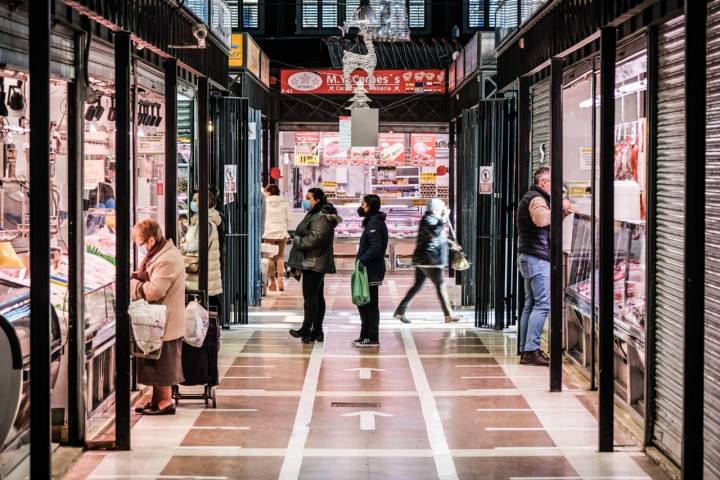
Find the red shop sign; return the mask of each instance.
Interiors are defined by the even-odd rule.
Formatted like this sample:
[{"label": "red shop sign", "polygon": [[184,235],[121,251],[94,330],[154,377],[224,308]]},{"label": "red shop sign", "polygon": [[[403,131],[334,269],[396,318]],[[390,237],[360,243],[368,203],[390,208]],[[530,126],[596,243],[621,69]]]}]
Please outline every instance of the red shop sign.
[{"label": "red shop sign", "polygon": [[[423,70],[375,70],[373,80],[375,81],[368,82],[367,73],[361,70],[354,72],[351,77],[353,86],[362,78],[369,93],[373,94],[394,95],[401,95],[421,93],[445,93],[446,72],[441,69],[425,69]],[[283,69],[281,73],[281,94],[331,94],[348,95],[353,92],[345,87],[341,70],[295,70]]]}]

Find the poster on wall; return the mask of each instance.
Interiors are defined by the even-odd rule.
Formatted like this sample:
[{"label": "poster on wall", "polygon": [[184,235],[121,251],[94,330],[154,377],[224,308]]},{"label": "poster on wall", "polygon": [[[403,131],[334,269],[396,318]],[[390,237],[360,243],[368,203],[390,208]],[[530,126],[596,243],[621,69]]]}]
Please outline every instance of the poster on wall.
[{"label": "poster on wall", "polygon": [[324,132],[322,135],[322,142],[321,157],[322,165],[327,166],[345,166],[348,162],[348,148],[342,148],[340,140],[340,135],[335,132]]},{"label": "poster on wall", "polygon": [[[355,71],[350,78],[354,87],[362,78],[367,89],[370,94],[390,94],[445,93],[445,71],[440,69],[391,70],[378,69],[374,71],[373,81],[368,81],[367,73],[361,70]],[[329,94],[346,95],[351,93],[352,89],[348,89],[345,85],[342,70],[298,70],[282,69],[281,74],[281,94]]]},{"label": "poster on wall", "polygon": [[379,158],[378,163],[382,165],[401,166],[405,165],[406,161],[405,153],[406,149],[405,142],[405,134],[399,133],[379,133]]},{"label": "poster on wall", "polygon": [[261,79],[261,69],[260,50],[254,40],[250,36],[246,36],[246,67],[249,72],[253,74],[256,78]]},{"label": "poster on wall", "polygon": [[411,134],[411,164],[414,166],[434,166],[436,161],[436,134]]},{"label": "poster on wall", "polygon": [[351,153],[350,164],[354,166],[371,166],[375,164],[376,160],[375,154],[376,148],[374,147],[355,147],[351,149]]},{"label": "poster on wall", "polygon": [[320,164],[319,146],[320,142],[320,132],[295,132],[294,159],[294,164],[299,167],[310,166],[319,166]]}]

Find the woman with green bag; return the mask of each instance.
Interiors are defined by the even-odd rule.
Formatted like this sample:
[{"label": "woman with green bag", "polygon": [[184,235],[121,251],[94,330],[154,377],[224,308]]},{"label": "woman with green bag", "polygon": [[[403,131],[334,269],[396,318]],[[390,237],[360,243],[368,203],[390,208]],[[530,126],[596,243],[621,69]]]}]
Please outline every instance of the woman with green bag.
[{"label": "woman with green bag", "polygon": [[385,261],[385,254],[388,243],[388,232],[386,224],[386,214],[380,211],[381,201],[379,196],[372,194],[365,196],[361,205],[358,209],[359,216],[364,217],[363,224],[364,230],[360,240],[356,261],[357,269],[366,273],[369,287],[369,301],[363,305],[358,307],[361,319],[361,328],[360,337],[353,341],[354,346],[361,348],[374,347],[379,347],[379,325],[380,315],[379,311],[378,288],[383,282],[386,270]]}]

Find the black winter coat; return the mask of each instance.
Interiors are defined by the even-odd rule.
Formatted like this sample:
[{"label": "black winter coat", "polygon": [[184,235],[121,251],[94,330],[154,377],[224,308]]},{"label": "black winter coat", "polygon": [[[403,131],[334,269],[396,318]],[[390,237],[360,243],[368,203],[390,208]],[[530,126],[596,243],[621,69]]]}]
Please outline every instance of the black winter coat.
[{"label": "black winter coat", "polygon": [[380,212],[364,220],[364,230],[360,240],[359,247],[356,259],[367,268],[368,280],[371,285],[380,285],[384,279],[386,271],[385,256],[388,244],[389,238],[386,222],[386,214],[382,212]]},{"label": "black winter coat", "polygon": [[419,266],[423,266],[444,267],[448,265],[448,259],[449,255],[448,246],[448,241],[444,230],[445,222],[441,219],[435,216],[430,213],[426,212],[421,221],[418,233],[415,251],[413,257],[413,264]]},{"label": "black winter coat", "polygon": [[336,208],[331,203],[322,207],[311,210],[296,227],[292,241],[292,247],[288,260],[288,267],[304,270],[309,270],[321,273],[336,273],[333,245],[335,228],[342,219],[337,214]]}]

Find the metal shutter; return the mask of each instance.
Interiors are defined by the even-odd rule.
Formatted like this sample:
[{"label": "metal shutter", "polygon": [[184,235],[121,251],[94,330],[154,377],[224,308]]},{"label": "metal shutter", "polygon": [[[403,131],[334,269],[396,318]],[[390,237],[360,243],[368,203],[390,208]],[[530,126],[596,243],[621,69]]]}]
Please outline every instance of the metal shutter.
[{"label": "metal shutter", "polygon": [[550,165],[550,84],[549,79],[537,83],[530,88],[531,114],[531,128],[530,132],[531,150],[531,176],[533,171],[542,165]]},{"label": "metal shutter", "polygon": [[684,254],[685,133],[684,128],[684,17],[679,17],[667,23],[660,29],[658,44],[658,79],[657,188],[656,277],[655,344],[656,352],[653,442],[674,461],[679,464],[681,455],[682,413],[683,306]]},{"label": "metal shutter", "polygon": [[716,0],[709,2],[707,42],[707,96],[706,199],[706,254],[705,287],[705,349],[704,456],[705,478],[720,478],[720,55],[720,1]]}]

